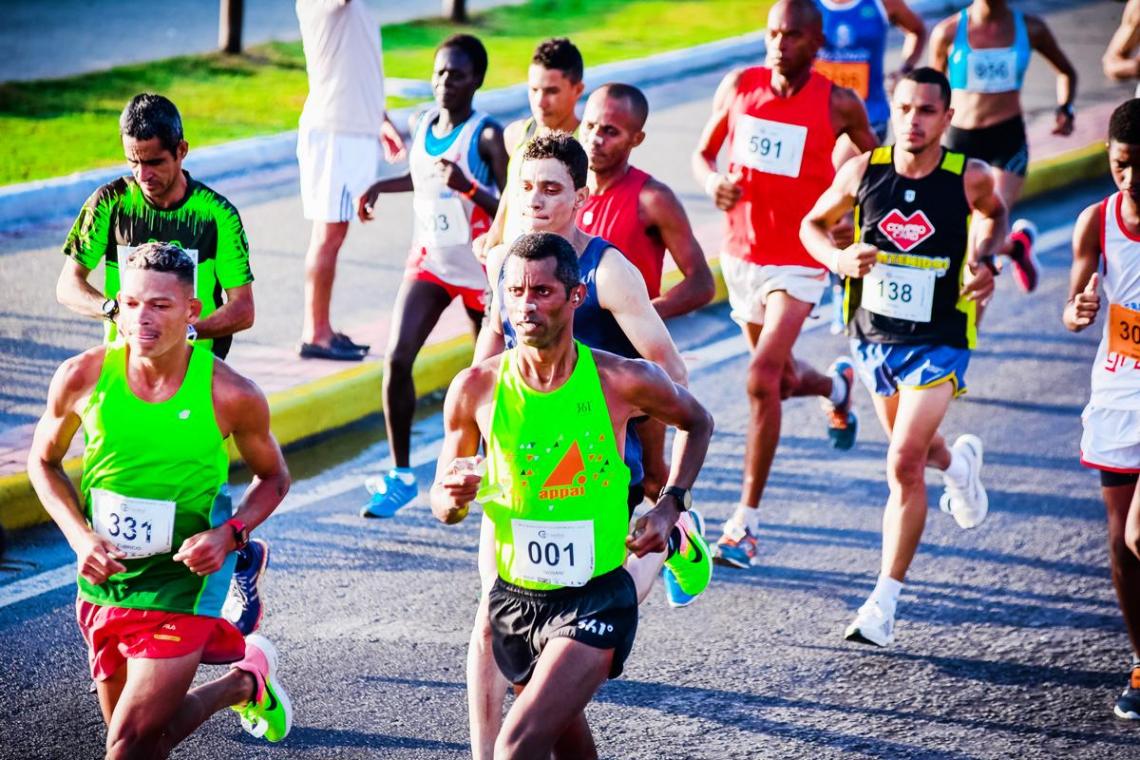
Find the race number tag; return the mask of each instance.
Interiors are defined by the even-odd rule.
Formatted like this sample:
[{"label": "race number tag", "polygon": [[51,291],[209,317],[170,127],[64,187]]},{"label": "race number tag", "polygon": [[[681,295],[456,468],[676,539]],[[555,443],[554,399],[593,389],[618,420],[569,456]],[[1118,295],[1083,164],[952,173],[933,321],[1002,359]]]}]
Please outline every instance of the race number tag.
[{"label": "race number tag", "polygon": [[884,316],[925,323],[931,320],[935,282],[935,271],[890,265],[880,263],[875,265],[863,279],[861,306],[867,310]]},{"label": "race number tag", "polygon": [[736,125],[732,149],[732,161],[764,173],[792,177],[799,176],[807,134],[806,126],[786,124],[741,114]]},{"label": "race number tag", "polygon": [[826,61],[817,59],[814,65],[814,69],[836,85],[854,90],[863,101],[869,97],[870,68],[868,61]]},{"label": "race number tag", "polygon": [[110,540],[131,560],[171,552],[175,513],[175,502],[169,501],[127,497],[103,489],[92,488],[91,493],[93,528],[97,534]]},{"label": "race number tag", "polygon": [[990,93],[1006,92],[1016,90],[1016,51],[1010,48],[992,49],[972,50],[967,56],[967,90],[971,92]]},{"label": "race number tag", "polygon": [[439,198],[426,198],[418,196],[414,198],[413,205],[420,242],[427,247],[437,248],[466,245],[470,243],[470,229],[465,208],[461,200],[455,197]]},{"label": "race number tag", "polygon": [[1140,360],[1140,313],[1117,303],[1111,303],[1109,313],[1109,351],[1136,360]]},{"label": "race number tag", "polygon": [[592,578],[594,566],[594,532],[593,521],[553,522],[511,520],[515,551],[513,570],[515,576],[529,581],[563,586],[578,587],[585,585]]}]

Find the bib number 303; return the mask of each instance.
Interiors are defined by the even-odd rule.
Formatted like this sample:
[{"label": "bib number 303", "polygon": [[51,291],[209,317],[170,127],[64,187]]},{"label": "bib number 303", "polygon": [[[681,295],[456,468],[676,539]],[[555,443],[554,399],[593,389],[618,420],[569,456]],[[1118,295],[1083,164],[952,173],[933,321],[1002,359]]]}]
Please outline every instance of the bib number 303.
[{"label": "bib number 303", "polygon": [[934,271],[882,264],[877,264],[863,279],[861,304],[863,308],[880,315],[916,322],[928,323],[931,319],[935,278]]},{"label": "bib number 303", "polygon": [[111,541],[131,560],[171,552],[175,512],[175,502],[169,501],[128,497],[107,490],[91,488],[92,521],[95,532]]},{"label": "bib number 303", "polygon": [[734,163],[744,165],[761,172],[790,177],[799,177],[807,134],[806,126],[788,124],[742,115],[736,122],[732,148],[732,159]]},{"label": "bib number 303", "polygon": [[436,248],[466,245],[470,242],[470,230],[465,209],[460,199],[453,197],[428,199],[417,197],[412,201],[417,224],[419,240],[428,247]]},{"label": "bib number 303", "polygon": [[1136,360],[1140,360],[1140,312],[1128,308],[1120,304],[1110,304],[1108,333],[1109,341],[1109,351]]},{"label": "bib number 303", "polygon": [[584,585],[592,578],[594,566],[594,529],[592,521],[552,522],[512,520],[515,555],[513,571],[515,576],[529,581],[564,586],[579,587]]}]

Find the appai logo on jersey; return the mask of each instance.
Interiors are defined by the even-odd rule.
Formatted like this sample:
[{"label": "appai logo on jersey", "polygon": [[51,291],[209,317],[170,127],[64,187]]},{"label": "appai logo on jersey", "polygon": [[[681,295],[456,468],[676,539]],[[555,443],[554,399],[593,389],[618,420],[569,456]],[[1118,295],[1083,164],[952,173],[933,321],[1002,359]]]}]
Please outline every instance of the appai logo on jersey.
[{"label": "appai logo on jersey", "polygon": [[935,228],[922,210],[917,210],[908,216],[904,216],[898,209],[893,209],[878,223],[878,229],[893,242],[903,252],[908,252],[935,233]]},{"label": "appai logo on jersey", "polygon": [[585,465],[577,440],[568,449],[559,463],[547,478],[539,492],[539,499],[546,500],[553,500],[586,495],[584,486],[586,482]]}]

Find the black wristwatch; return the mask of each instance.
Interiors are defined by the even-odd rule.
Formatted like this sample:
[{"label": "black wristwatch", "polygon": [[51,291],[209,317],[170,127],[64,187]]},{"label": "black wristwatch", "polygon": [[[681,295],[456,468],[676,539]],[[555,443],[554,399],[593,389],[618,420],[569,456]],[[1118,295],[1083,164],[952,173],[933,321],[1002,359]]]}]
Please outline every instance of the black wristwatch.
[{"label": "black wristwatch", "polygon": [[102,315],[105,320],[112,321],[115,319],[119,311],[119,304],[116,298],[109,298],[103,301],[101,308]]},{"label": "black wristwatch", "polygon": [[1057,113],[1062,113],[1070,118],[1075,118],[1075,113],[1074,108],[1072,103],[1067,103],[1059,105],[1055,109]]},{"label": "black wristwatch", "polygon": [[666,496],[674,496],[681,511],[687,511],[691,508],[692,500],[690,489],[684,488],[677,486],[666,486],[661,491],[657,501],[659,501]]},{"label": "black wristwatch", "polygon": [[987,255],[979,258],[979,262],[987,267],[991,272],[994,277],[996,277],[1000,274],[1000,270],[997,266],[995,256],[991,255]]}]

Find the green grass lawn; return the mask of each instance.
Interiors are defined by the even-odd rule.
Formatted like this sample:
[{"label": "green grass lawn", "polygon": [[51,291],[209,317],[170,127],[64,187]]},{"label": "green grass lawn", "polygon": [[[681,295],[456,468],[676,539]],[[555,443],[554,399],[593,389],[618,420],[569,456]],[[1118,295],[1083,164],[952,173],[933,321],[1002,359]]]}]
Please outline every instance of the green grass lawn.
[{"label": "green grass lawn", "polygon": [[[180,107],[191,148],[294,129],[307,92],[304,58],[300,42],[257,45],[242,56],[207,55],[182,57],[57,80],[0,84],[0,130],[6,147],[0,154],[0,185],[45,178],[123,162],[117,130],[117,117],[130,96],[141,91],[156,91],[169,97]],[[485,87],[495,88],[523,81],[532,50],[539,40],[554,34],[570,36],[580,48],[588,66],[690,46],[761,29],[771,0],[533,0],[525,5],[499,8],[478,15],[464,28],[438,21],[397,24],[383,28],[385,71],[388,76],[428,80],[434,46],[457,30],[477,34],[488,48],[490,64]],[[411,102],[389,97],[390,108]]]}]

